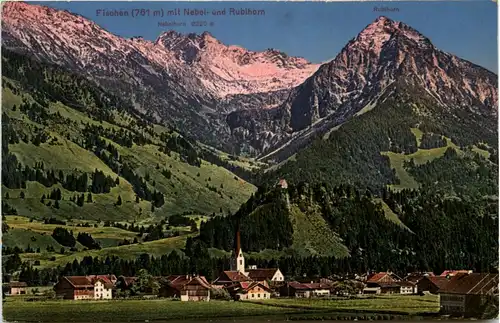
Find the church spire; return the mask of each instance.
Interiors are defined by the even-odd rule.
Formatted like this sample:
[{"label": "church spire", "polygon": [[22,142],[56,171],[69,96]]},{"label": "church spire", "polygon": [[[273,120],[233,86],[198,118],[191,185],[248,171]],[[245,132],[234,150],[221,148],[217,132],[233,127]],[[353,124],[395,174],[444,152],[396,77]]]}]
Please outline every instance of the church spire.
[{"label": "church spire", "polygon": [[241,249],[241,241],[240,224],[240,220],[238,217],[236,224],[235,230],[234,251],[231,258],[231,270],[234,271],[238,271],[242,273],[245,273],[245,261],[242,250]]}]

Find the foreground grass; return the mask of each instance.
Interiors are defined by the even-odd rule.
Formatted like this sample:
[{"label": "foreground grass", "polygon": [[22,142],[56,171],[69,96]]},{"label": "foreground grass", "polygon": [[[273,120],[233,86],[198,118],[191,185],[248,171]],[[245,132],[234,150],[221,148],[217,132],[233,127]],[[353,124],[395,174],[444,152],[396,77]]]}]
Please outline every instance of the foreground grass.
[{"label": "foreground grass", "polygon": [[341,299],[337,300],[333,299],[274,299],[259,301],[258,303],[263,305],[293,308],[301,308],[305,310],[325,311],[346,310],[360,310],[377,312],[378,311],[403,312],[408,314],[427,313],[437,313],[439,310],[438,296],[434,295],[416,296],[390,295],[385,296],[365,297],[361,297],[353,299]]},{"label": "foreground grass", "polygon": [[27,302],[15,297],[9,298],[3,308],[5,319],[20,321],[57,322],[79,322],[110,321],[119,322],[155,320],[189,319],[255,316],[292,315],[303,315],[352,311],[352,313],[359,311],[374,313],[389,313],[414,315],[420,313],[437,313],[439,309],[437,296],[432,295],[422,296],[397,296],[361,297],[349,300],[322,299],[274,299],[257,301],[237,302],[216,301],[204,302],[183,302],[163,299],[151,300],[123,300],[101,301],[61,301]]},{"label": "foreground grass", "polygon": [[16,300],[4,302],[3,311],[4,319],[12,321],[63,322],[85,322],[108,321],[120,322],[154,320],[189,319],[202,318],[256,316],[274,315],[292,313],[299,313],[301,309],[293,309],[271,306],[265,306],[244,302],[227,302],[221,301],[199,302],[184,302],[168,300],[137,300],[103,301],[63,301],[25,302]]}]

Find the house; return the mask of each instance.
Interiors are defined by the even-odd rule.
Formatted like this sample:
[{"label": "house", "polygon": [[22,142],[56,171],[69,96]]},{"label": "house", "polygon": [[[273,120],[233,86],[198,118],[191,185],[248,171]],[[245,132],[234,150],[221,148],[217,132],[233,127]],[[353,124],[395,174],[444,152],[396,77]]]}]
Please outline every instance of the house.
[{"label": "house", "polygon": [[365,284],[366,285],[363,290],[363,294],[386,294],[401,293],[401,285],[397,283],[403,281],[398,276],[390,272],[381,272],[368,275]]},{"label": "house", "polygon": [[181,301],[210,301],[210,292],[212,288],[204,276],[197,276],[191,278],[184,286],[181,291]]},{"label": "house", "polygon": [[112,299],[112,292],[114,285],[112,282],[113,279],[107,275],[95,275],[93,276],[63,276],[54,287],[57,296],[66,299],[80,300],[87,299]]},{"label": "house", "polygon": [[249,277],[242,273],[238,271],[223,271],[219,277],[213,282],[213,285],[217,285],[228,286],[235,284],[233,283],[242,282],[248,282],[252,280]]},{"label": "house", "polygon": [[402,281],[397,283],[400,287],[400,294],[416,294],[417,292],[417,284],[414,283],[409,281]]},{"label": "house", "polygon": [[448,277],[446,276],[452,277],[458,274],[470,274],[474,271],[470,270],[446,270],[439,276],[444,277]]},{"label": "house", "polygon": [[461,273],[452,276],[446,285],[438,290],[440,308],[440,312],[446,315],[470,317],[479,316],[482,312],[486,303],[495,295],[498,295],[499,273]]},{"label": "house", "polygon": [[271,298],[271,291],[269,287],[262,283],[254,281],[250,282],[238,282],[230,286],[226,287],[230,295],[236,300],[250,300],[267,299]]},{"label": "house", "polygon": [[262,268],[258,269],[247,269],[248,277],[253,280],[256,281],[268,281],[283,282],[284,280],[284,276],[278,268]]},{"label": "house", "polygon": [[417,283],[417,288],[419,292],[423,292],[427,291],[433,294],[437,294],[437,291],[442,288],[448,283],[449,279],[445,277],[437,276],[427,276],[420,279]]},{"label": "house", "polygon": [[25,282],[13,281],[6,284],[5,284],[7,291],[8,294],[11,295],[21,295],[26,294],[27,283]]},{"label": "house", "polygon": [[324,297],[330,296],[332,285],[328,284],[316,283],[313,282],[309,283],[302,283],[295,281],[287,283],[281,287],[279,292],[280,296],[284,296],[301,298]]},{"label": "house", "polygon": [[181,297],[181,293],[185,285],[193,278],[188,275],[172,275],[167,277],[166,276],[167,284],[162,284],[158,294],[162,297],[166,297],[179,298]]}]

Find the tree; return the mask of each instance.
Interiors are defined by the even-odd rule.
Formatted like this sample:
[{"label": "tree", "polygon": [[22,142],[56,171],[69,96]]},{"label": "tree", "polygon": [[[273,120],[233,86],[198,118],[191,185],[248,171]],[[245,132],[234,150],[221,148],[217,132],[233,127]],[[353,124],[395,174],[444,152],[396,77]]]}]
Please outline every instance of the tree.
[{"label": "tree", "polygon": [[140,201],[140,199],[138,195],[136,195],[135,200],[136,203],[139,203]]},{"label": "tree", "polygon": [[54,208],[59,209],[60,208],[58,200],[56,200],[55,199]]},{"label": "tree", "polygon": [[10,197],[8,191],[5,195],[5,199],[9,199]]},{"label": "tree", "polygon": [[118,205],[122,205],[122,200],[120,195],[119,194],[117,201],[115,205],[120,206]]},{"label": "tree", "polygon": [[131,289],[134,294],[142,293],[155,294],[155,295],[158,293],[160,286],[159,284],[153,276],[145,269],[140,269],[137,276],[137,280],[135,284],[133,285]]},{"label": "tree", "polygon": [[92,194],[89,192],[87,195],[87,203],[92,203],[93,202],[92,198]]},{"label": "tree", "polygon": [[25,198],[25,194],[24,191],[21,191],[19,196],[22,200],[23,199]]}]

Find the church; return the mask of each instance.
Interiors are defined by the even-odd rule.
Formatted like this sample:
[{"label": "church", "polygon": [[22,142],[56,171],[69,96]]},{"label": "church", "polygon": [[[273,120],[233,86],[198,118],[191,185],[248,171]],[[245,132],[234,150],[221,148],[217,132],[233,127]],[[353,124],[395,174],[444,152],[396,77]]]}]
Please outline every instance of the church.
[{"label": "church", "polygon": [[284,277],[279,268],[256,268],[256,266],[252,266],[249,268],[245,268],[245,260],[241,245],[240,228],[238,222],[235,237],[235,247],[231,254],[230,263],[230,271],[223,271],[219,277],[212,283],[215,285],[229,286],[236,283],[245,282],[259,282],[268,287],[269,282],[284,282]]}]

